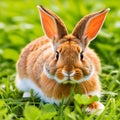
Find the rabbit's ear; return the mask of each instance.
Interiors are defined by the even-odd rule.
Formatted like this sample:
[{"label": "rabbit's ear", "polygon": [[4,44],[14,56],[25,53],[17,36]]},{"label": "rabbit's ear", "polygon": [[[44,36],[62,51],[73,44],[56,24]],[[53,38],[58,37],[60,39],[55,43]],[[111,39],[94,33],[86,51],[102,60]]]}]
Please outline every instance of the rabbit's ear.
[{"label": "rabbit's ear", "polygon": [[88,15],[82,18],[82,20],[80,20],[74,29],[72,33],[72,35],[73,35],[80,39],[80,41],[84,43],[84,44],[88,44],[89,42],[89,41],[93,40],[96,36],[98,32],[102,26],[104,21],[107,14],[110,9],[108,8],[106,9],[105,9],[101,11]]},{"label": "rabbit's ear", "polygon": [[52,12],[46,9],[41,6],[38,6],[40,13],[41,22],[43,27],[43,29],[48,38],[49,38],[54,41],[52,42],[54,43],[58,42],[59,39],[66,35],[67,35],[67,31],[65,26],[61,19],[56,15]]}]

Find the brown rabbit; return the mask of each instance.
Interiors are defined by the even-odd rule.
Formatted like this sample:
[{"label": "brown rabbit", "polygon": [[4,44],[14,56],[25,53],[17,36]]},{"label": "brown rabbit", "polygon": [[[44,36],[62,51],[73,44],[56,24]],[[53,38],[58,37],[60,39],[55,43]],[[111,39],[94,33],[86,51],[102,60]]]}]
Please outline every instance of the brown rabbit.
[{"label": "brown rabbit", "polygon": [[[95,38],[99,31],[102,26],[106,16],[109,10],[109,8],[86,16],[81,20],[78,23],[71,34],[68,34],[67,30],[64,24],[60,18],[52,12],[48,10],[41,6],[38,6],[41,18],[41,21],[45,36],[39,38],[33,41],[24,48],[17,63],[17,68],[16,85],[19,90],[24,91],[24,97],[29,96],[29,92],[32,88],[34,90],[34,94],[36,94],[45,102],[58,104],[62,101],[63,97],[66,102],[68,98],[72,88],[75,92],[79,89],[82,94],[86,94],[91,97],[95,95],[100,96],[101,87],[99,81],[98,74],[100,71],[100,61],[98,57],[94,51],[88,47],[89,43]],[[100,110],[100,114],[104,108],[103,104],[99,102],[95,102],[90,104],[86,110],[90,114],[96,110]]]}]

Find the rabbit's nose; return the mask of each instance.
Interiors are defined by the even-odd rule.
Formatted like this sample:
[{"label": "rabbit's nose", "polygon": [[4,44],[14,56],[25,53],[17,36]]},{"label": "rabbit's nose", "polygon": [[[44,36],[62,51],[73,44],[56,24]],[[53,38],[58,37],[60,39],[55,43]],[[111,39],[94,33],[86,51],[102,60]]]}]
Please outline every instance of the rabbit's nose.
[{"label": "rabbit's nose", "polygon": [[68,74],[69,74],[74,70],[74,66],[72,65],[68,65],[64,66],[63,70]]},{"label": "rabbit's nose", "polygon": [[69,72],[68,72],[64,70],[62,70],[62,74],[67,77],[69,76],[70,77],[74,76],[75,72],[74,70]]}]

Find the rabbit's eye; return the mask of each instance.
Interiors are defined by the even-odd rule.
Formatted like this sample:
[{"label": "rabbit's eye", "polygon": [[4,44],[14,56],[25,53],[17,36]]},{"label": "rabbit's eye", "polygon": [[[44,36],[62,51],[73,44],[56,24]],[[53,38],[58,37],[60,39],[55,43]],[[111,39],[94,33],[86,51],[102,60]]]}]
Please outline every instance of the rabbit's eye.
[{"label": "rabbit's eye", "polygon": [[83,53],[84,52],[81,52],[80,55],[80,59],[83,60],[83,56],[84,58]]},{"label": "rabbit's eye", "polygon": [[59,53],[60,52],[56,51],[56,60],[60,59],[59,58]]}]

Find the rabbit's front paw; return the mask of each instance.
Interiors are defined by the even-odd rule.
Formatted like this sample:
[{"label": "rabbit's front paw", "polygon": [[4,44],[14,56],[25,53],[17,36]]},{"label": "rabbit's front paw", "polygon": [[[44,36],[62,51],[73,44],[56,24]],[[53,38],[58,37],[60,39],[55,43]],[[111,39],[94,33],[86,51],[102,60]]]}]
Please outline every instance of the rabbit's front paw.
[{"label": "rabbit's front paw", "polygon": [[96,115],[100,115],[103,111],[104,109],[104,105],[102,103],[98,102],[94,102],[92,103],[86,108],[86,112],[89,114],[93,114],[92,113],[96,112]]},{"label": "rabbit's front paw", "polygon": [[23,98],[26,98],[31,96],[30,93],[31,92],[24,92],[23,94]]}]

